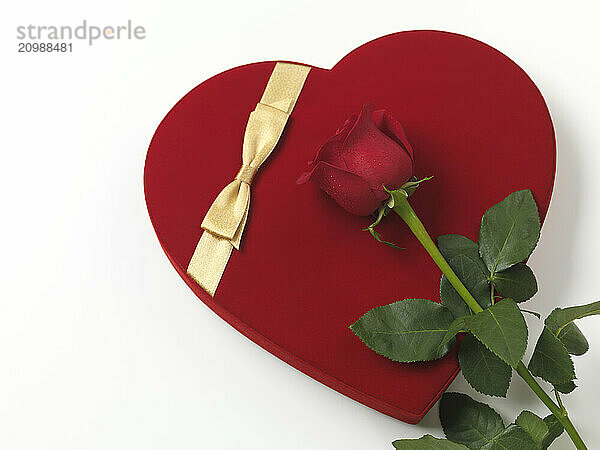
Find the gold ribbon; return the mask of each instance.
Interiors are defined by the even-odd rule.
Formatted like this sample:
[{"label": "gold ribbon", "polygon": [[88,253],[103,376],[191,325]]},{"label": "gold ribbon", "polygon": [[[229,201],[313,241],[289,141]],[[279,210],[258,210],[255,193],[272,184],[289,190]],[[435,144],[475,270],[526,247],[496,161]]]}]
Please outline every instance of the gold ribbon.
[{"label": "gold ribbon", "polygon": [[233,249],[239,249],[248,214],[250,203],[250,186],[255,173],[275,148],[302,89],[310,68],[306,66],[288,63],[277,63],[269,79],[261,100],[250,115],[244,135],[242,151],[242,165],[234,180],[225,187],[212,204],[201,225],[203,231],[187,269],[187,273],[210,295],[214,295]]}]

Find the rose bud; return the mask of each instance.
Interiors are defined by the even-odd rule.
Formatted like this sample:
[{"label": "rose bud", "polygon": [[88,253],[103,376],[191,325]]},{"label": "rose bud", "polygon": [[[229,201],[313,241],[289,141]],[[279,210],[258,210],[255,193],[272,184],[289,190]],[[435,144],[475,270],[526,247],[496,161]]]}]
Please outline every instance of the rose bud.
[{"label": "rose bud", "polygon": [[373,104],[366,103],[359,116],[353,115],[343,125],[319,150],[314,160],[309,163],[309,170],[300,176],[296,184],[300,184],[310,181],[315,183],[341,206],[349,212],[357,215],[366,216],[374,212],[389,195],[384,189],[392,190],[399,188],[413,176],[413,152],[400,123],[384,110],[373,111]]}]

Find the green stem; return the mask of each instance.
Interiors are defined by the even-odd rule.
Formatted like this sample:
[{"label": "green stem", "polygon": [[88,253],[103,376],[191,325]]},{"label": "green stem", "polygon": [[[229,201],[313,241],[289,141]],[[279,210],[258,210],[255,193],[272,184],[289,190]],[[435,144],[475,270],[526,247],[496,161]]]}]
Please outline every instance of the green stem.
[{"label": "green stem", "polygon": [[447,278],[452,285],[467,304],[475,313],[479,312],[483,310],[445,260],[435,244],[430,237],[424,226],[406,199],[393,207],[393,211],[397,214],[405,221],[411,230]]},{"label": "green stem", "polygon": [[562,411],[566,411],[566,409],[563,404],[558,390],[555,387],[554,391],[557,402]]},{"label": "green stem", "polygon": [[524,362],[520,362],[516,370],[521,377],[529,386],[533,391],[548,408],[552,413],[560,422],[563,426],[577,449],[582,450],[588,450],[584,442],[568,416],[566,409],[557,405],[548,395],[538,383],[523,363]]},{"label": "green stem", "polygon": [[[408,202],[407,198],[404,199],[394,198],[395,203],[393,209],[406,223],[440,269],[473,312],[477,313],[484,310],[477,302],[457,276],[444,258],[427,232],[424,226]],[[516,371],[538,397],[548,408],[564,427],[571,439],[577,449],[582,450],[588,450],[579,434],[570,420],[566,411],[554,402],[537,382],[521,360],[517,366]]]}]

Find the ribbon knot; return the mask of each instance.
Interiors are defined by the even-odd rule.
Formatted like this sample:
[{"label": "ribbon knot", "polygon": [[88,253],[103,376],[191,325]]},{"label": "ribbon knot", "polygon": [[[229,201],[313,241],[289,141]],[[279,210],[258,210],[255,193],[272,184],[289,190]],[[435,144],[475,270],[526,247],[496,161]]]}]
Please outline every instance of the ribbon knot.
[{"label": "ribbon knot", "polygon": [[250,186],[257,171],[274,149],[294,107],[310,68],[290,63],[277,63],[269,80],[261,100],[249,117],[244,136],[242,150],[242,165],[234,180],[223,189],[212,204],[203,221],[201,227],[204,231],[197,245],[187,270],[188,274],[206,291],[212,296],[216,290],[233,248],[239,250],[250,206]]},{"label": "ribbon knot", "polygon": [[247,165],[243,164],[236,176],[235,179],[247,184],[250,185],[255,174],[256,174],[257,168]]},{"label": "ribbon knot", "polygon": [[250,205],[250,183],[254,174],[270,154],[278,141],[290,114],[270,106],[258,103],[257,107],[250,115],[245,131],[242,154],[242,167],[235,179],[224,188],[212,204],[203,221],[201,227],[216,236],[229,240],[234,248],[239,249]]}]

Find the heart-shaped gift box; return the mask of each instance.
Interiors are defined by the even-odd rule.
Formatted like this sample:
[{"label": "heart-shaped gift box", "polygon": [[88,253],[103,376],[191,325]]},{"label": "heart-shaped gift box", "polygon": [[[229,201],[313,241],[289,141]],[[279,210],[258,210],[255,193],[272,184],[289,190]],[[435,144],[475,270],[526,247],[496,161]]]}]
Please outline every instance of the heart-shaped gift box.
[{"label": "heart-shaped gift box", "polygon": [[457,232],[477,240],[480,218],[485,210],[511,192],[525,187],[532,190],[543,219],[550,201],[555,169],[555,142],[551,119],[541,94],[526,73],[502,53],[474,39],[446,32],[412,31],[385,36],[357,48],[329,70],[312,67],[279,143],[252,183],[252,203],[240,251],[234,250],[213,298],[185,272],[202,232],[200,225],[211,204],[240,168],[242,140],[250,112],[257,106],[276,62],[262,62],[234,68],[203,82],[179,101],[162,121],[151,142],[145,166],[145,187],[148,209],[160,243],[178,273],[199,298],[236,329],[274,355],[322,383],[376,410],[410,423],[418,423],[459,372],[455,349],[438,361],[409,364],[395,363],[370,351],[347,327],[368,310],[404,298],[427,298],[438,301],[440,272],[398,217],[390,216],[379,228],[384,237],[405,248],[401,251],[377,244],[363,229],[371,219],[348,214],[312,184],[298,186],[295,182],[319,148],[350,115],[358,113],[366,101],[385,109],[401,122],[413,147],[417,175],[436,177],[418,190],[411,203],[433,236]]}]

